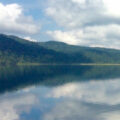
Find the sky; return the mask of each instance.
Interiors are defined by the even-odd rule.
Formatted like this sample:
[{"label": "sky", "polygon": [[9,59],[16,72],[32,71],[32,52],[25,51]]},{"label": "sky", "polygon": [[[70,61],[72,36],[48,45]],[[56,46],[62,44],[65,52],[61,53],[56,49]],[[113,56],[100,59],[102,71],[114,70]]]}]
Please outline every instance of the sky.
[{"label": "sky", "polygon": [[120,1],[118,0],[0,0],[0,33],[14,35],[22,37],[28,40],[35,41],[45,41],[52,40],[64,42],[70,44],[83,46],[96,47],[100,47],[111,48],[120,49]]}]

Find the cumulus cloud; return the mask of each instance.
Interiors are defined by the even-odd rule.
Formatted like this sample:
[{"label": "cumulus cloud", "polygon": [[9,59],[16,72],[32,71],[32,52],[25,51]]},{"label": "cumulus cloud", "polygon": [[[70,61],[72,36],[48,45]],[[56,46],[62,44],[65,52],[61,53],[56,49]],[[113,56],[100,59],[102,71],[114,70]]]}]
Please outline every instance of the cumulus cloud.
[{"label": "cumulus cloud", "polygon": [[0,4],[0,32],[8,33],[13,34],[17,33],[20,34],[32,34],[37,33],[38,29],[39,29],[35,23],[34,22],[33,18],[30,16],[25,16],[24,13],[22,6],[19,6],[21,5],[15,3],[13,4],[9,4],[5,5],[1,3]]},{"label": "cumulus cloud", "polygon": [[56,21],[56,23],[64,28],[64,30],[62,30],[48,31],[48,34],[54,38],[56,40],[66,42],[72,44],[82,45],[84,46],[107,47],[120,49],[119,44],[120,35],[119,37],[120,25],[120,12],[119,14],[120,9],[119,6],[120,2],[117,0],[94,0],[68,0],[52,0],[48,3],[48,7],[46,9],[46,14],[51,17]]},{"label": "cumulus cloud", "polygon": [[54,39],[60,41],[65,42],[69,44],[78,45],[94,47],[100,47],[113,48],[120,49],[120,25],[112,24],[108,25],[94,26],[90,27],[92,26],[89,26],[82,29],[71,30],[67,31],[62,31],[58,30],[54,31],[48,31],[47,34],[49,34]]},{"label": "cumulus cloud", "polygon": [[49,3],[48,8],[46,8],[46,11],[47,15],[51,16],[57,23],[65,27],[70,28],[79,28],[80,26],[91,25],[107,24],[112,23],[120,23],[119,21],[120,13],[118,12],[120,9],[120,8],[115,5],[120,3],[118,0],[113,1],[109,0],[93,0],[68,0],[51,0]]}]

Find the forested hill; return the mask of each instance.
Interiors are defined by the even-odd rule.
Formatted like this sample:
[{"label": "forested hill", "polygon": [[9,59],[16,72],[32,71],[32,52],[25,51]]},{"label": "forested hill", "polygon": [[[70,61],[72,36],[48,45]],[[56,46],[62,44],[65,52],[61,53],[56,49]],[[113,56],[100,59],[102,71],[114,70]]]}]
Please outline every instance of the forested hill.
[{"label": "forested hill", "polygon": [[107,49],[101,48],[97,48],[83,47],[70,45],[60,42],[51,41],[47,42],[31,42],[15,36],[10,36],[2,34],[0,34],[0,64],[13,64],[24,63],[24,64],[28,63],[32,63],[51,64],[69,64],[88,63],[120,63],[120,51],[118,50]]},{"label": "forested hill", "polygon": [[[86,57],[88,61],[87,62],[96,63],[120,63],[120,50],[111,49],[101,48],[85,47],[81,46],[69,45],[65,43],[61,42],[51,41],[47,42],[39,42],[39,45],[44,47],[45,48],[59,52],[60,52],[70,55],[74,58],[76,59],[74,60],[81,58],[79,57],[84,56],[85,59]],[[86,61],[83,60],[82,63],[86,63]]]},{"label": "forested hill", "polygon": [[64,63],[68,62],[69,56],[68,56],[64,53],[58,52],[51,50],[49,50],[45,48],[38,45],[37,43],[31,42],[28,41],[17,37],[11,36],[9,36],[1,34],[0,37],[0,63],[3,64],[9,64],[26,63]]}]

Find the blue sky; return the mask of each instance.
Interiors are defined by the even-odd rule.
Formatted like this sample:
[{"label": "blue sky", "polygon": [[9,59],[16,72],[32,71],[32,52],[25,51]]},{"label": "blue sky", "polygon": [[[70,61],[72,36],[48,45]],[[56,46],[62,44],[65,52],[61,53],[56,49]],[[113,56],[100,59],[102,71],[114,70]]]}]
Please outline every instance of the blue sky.
[{"label": "blue sky", "polygon": [[10,34],[15,35],[31,40],[43,41],[54,40],[68,43],[69,44],[94,47],[102,47],[120,49],[120,11],[120,1],[118,0],[33,0],[1,0],[0,3],[0,33]]}]

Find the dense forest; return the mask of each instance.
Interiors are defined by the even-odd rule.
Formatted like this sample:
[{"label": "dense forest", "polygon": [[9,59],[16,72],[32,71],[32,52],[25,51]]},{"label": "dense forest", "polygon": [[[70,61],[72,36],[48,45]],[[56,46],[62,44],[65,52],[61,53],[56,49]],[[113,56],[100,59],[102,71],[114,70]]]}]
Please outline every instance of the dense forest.
[{"label": "dense forest", "polygon": [[[64,53],[68,55],[71,55],[72,58],[79,63],[120,63],[120,50],[110,49],[104,48],[90,47],[86,47],[73,45],[69,45],[65,43],[61,42],[51,41],[47,42],[39,42],[39,45],[51,50],[54,50],[55,51]],[[82,58],[80,62],[80,60],[81,56],[83,59]]]},{"label": "dense forest", "polygon": [[47,42],[31,42],[15,36],[11,36],[2,34],[0,34],[0,64],[4,65],[7,64],[19,64],[23,63],[25,64],[30,63],[49,64],[71,64],[90,63],[116,63],[114,64],[120,63],[120,50],[109,49],[101,48],[94,48],[78,46],[70,45],[60,42],[51,41]]},{"label": "dense forest", "polygon": [[2,35],[0,35],[0,63],[3,64],[9,64],[26,63],[64,63],[69,62],[66,60],[69,60],[69,56],[64,53],[58,52],[51,50],[45,49],[47,48],[42,47],[36,43],[27,41],[28,40],[23,40],[23,39],[12,36]]}]

